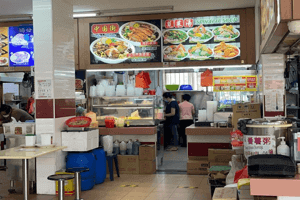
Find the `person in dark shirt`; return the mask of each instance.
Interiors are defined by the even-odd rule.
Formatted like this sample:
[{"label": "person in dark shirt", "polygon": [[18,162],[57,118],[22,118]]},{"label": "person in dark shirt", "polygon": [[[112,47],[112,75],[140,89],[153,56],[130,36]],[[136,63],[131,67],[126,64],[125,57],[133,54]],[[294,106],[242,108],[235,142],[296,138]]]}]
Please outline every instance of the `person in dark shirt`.
[{"label": "person in dark shirt", "polygon": [[178,150],[177,146],[179,145],[178,129],[178,125],[180,121],[179,118],[179,108],[178,104],[175,99],[173,99],[171,94],[169,93],[165,93],[164,92],[163,97],[166,103],[165,115],[164,115],[166,119],[165,122],[165,128],[166,132],[165,133],[166,145],[172,144],[176,147],[172,147],[170,150]]},{"label": "person in dark shirt", "polygon": [[12,117],[16,119],[17,123],[19,121],[24,122],[28,120],[34,120],[34,118],[29,114],[26,111],[19,109],[12,108],[12,107],[8,105],[2,104],[0,110],[0,126],[3,123],[8,123],[12,121]]}]

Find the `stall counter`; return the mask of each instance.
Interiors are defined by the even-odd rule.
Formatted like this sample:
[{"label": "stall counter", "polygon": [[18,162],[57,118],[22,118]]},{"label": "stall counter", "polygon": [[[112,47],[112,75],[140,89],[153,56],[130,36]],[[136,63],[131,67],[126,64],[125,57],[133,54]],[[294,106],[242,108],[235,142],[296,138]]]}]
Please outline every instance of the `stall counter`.
[{"label": "stall counter", "polygon": [[194,124],[186,128],[187,141],[187,145],[188,149],[187,149],[189,158],[191,156],[207,157],[208,155],[208,149],[212,148],[213,149],[229,149],[230,147],[231,140],[230,139],[230,132],[233,131],[233,128],[226,128],[204,127],[196,127]]},{"label": "stall counter", "polygon": [[157,133],[157,127],[155,126],[151,127],[129,127],[117,128],[113,128],[99,127],[99,134],[102,135],[153,135]]}]

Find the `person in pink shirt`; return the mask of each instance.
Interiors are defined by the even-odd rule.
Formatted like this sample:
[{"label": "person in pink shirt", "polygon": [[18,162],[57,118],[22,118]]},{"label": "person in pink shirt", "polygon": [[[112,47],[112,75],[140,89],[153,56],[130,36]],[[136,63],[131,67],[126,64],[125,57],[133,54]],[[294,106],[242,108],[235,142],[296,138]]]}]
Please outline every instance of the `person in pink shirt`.
[{"label": "person in pink shirt", "polygon": [[186,128],[194,123],[193,118],[193,117],[195,113],[194,105],[188,101],[191,99],[191,96],[187,94],[186,94],[184,95],[183,96],[183,102],[179,104],[180,116],[179,132],[179,136],[183,139],[183,144],[180,146],[185,147],[187,146],[187,143],[185,131]]}]

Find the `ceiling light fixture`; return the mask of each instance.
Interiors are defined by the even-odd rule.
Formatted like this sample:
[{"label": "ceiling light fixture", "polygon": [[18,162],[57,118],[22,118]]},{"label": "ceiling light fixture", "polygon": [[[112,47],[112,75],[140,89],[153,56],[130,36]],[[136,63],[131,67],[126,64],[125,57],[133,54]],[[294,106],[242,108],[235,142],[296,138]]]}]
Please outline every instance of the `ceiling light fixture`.
[{"label": "ceiling light fixture", "polygon": [[98,11],[96,12],[82,12],[74,13],[73,16],[74,18],[89,17],[94,17],[100,14],[99,13]]},{"label": "ceiling light fixture", "polygon": [[136,8],[118,9],[104,10],[100,11],[100,15],[121,15],[125,13],[142,13],[146,14],[147,13],[151,13],[159,11],[172,11],[174,10],[174,6],[158,6],[156,7],[144,7]]},{"label": "ceiling light fixture", "polygon": [[12,15],[0,16],[0,22],[15,21],[27,21],[32,20],[32,15],[27,14],[25,15]]},{"label": "ceiling light fixture", "polygon": [[95,72],[112,71],[138,71],[145,70],[143,71],[156,70],[182,70],[191,69],[195,70],[203,68],[207,68],[211,69],[218,68],[249,68],[253,66],[251,65],[222,65],[218,66],[208,66],[190,67],[182,67],[184,68],[176,67],[154,68],[136,68],[118,69],[91,69],[86,71],[91,72]]}]

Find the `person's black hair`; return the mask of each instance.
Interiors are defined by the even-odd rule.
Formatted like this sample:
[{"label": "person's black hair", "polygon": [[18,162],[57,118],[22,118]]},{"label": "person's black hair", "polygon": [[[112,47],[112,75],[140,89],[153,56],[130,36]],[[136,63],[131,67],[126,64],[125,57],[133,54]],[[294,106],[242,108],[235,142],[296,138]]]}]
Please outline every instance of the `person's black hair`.
[{"label": "person's black hair", "polygon": [[184,94],[182,98],[184,99],[182,100],[190,101],[191,97],[189,94]]},{"label": "person's black hair", "polygon": [[11,112],[12,108],[11,106],[4,104],[2,104],[0,108],[0,112],[4,112],[3,111],[7,114],[9,114]]},{"label": "person's black hair", "polygon": [[172,97],[171,93],[167,92],[163,94],[163,97],[166,98],[172,98]]}]

